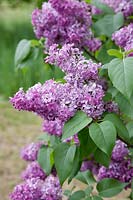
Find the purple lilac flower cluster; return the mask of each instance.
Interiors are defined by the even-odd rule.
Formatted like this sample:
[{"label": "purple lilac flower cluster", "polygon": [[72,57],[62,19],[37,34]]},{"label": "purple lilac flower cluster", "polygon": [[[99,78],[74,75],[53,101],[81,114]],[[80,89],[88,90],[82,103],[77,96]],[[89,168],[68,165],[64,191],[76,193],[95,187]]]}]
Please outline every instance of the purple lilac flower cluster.
[{"label": "purple lilac flower cluster", "polygon": [[45,45],[48,50],[51,45],[52,45],[56,43],[62,45],[69,43],[74,43],[75,46],[79,48],[85,47],[89,49],[89,50],[93,52],[97,50],[101,45],[101,41],[95,38],[94,39],[92,32],[90,28],[92,22],[91,17],[90,6],[84,2],[82,0],[81,2],[77,0],[48,0],[50,1],[46,3],[43,3],[42,8],[43,9],[35,9],[32,14],[32,22],[34,29],[37,38],[46,38],[46,42]]},{"label": "purple lilac flower cluster", "polygon": [[57,45],[53,45],[50,49],[49,55],[46,60],[52,64],[58,65],[66,74],[65,78],[67,82],[64,84],[58,83],[52,80],[46,81],[43,85],[39,83],[29,89],[26,93],[21,89],[19,90],[13,98],[11,98],[11,102],[16,109],[21,110],[33,111],[39,115],[44,119],[44,123],[43,127],[44,131],[54,135],[61,136],[64,123],[68,120],[74,115],[77,110],[81,110],[87,113],[87,115],[95,119],[101,117],[104,111],[104,103],[102,99],[104,95],[104,91],[102,85],[98,84],[98,70],[100,65],[95,63],[91,60],[86,60],[78,48],[74,48],[73,45],[67,44],[69,45],[64,45],[60,50]]},{"label": "purple lilac flower cluster", "polygon": [[39,150],[41,146],[41,143],[39,142],[35,143],[32,143],[22,149],[22,151],[21,155],[23,159],[29,162],[29,163],[25,171],[22,172],[22,179],[25,181],[15,187],[13,192],[10,195],[10,199],[13,200],[61,200],[62,198],[62,190],[60,185],[59,180],[55,171],[53,170],[51,175],[47,176],[43,170],[42,170],[37,161],[37,155]]},{"label": "purple lilac flower cluster", "polygon": [[32,143],[25,146],[21,151],[21,158],[27,161],[36,161],[37,159],[37,155],[39,150],[43,143],[42,142],[38,142],[36,143]]},{"label": "purple lilac flower cluster", "polygon": [[[129,25],[124,27],[117,31],[112,35],[112,39],[115,41],[116,45],[120,46],[122,48],[127,52],[133,49],[133,23],[129,24]],[[129,53],[130,57],[132,54],[130,55]]]},{"label": "purple lilac flower cluster", "polygon": [[98,177],[100,180],[104,178],[113,178],[118,180],[122,182],[128,182],[130,188],[130,184],[133,176],[133,168],[131,162],[131,160],[128,155],[129,155],[129,152],[127,146],[121,141],[119,140],[117,141],[112,153],[112,160],[108,168],[101,166],[99,170]]},{"label": "purple lilac flower cluster", "polygon": [[49,175],[44,181],[38,178],[34,178],[28,179],[24,182],[20,184],[15,187],[13,192],[10,195],[10,199],[13,200],[61,200],[62,198],[62,192],[60,184],[58,178],[53,176],[54,175]]},{"label": "purple lilac flower cluster", "polygon": [[123,12],[124,16],[127,17],[133,14],[133,4],[132,0],[101,0],[103,4],[104,3],[106,4],[113,9],[115,13],[122,12]]}]

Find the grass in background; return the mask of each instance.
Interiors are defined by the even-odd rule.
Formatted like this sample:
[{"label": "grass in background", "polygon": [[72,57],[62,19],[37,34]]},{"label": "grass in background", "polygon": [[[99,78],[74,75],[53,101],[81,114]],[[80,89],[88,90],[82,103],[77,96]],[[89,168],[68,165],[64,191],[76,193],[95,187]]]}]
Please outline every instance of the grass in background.
[{"label": "grass in background", "polygon": [[[12,9],[6,6],[1,8],[0,17],[0,95],[1,95],[7,98],[7,97],[11,96],[21,87],[25,88],[26,89],[38,82],[43,82],[52,77],[53,73],[50,67],[49,66],[44,64],[43,58],[42,54],[32,65],[32,67],[27,68],[24,70],[19,70],[16,72],[14,64],[14,56],[16,47],[18,43],[21,39],[31,39],[35,38],[33,31],[33,29],[31,23],[31,14],[34,7],[33,5],[28,5],[27,3],[27,6],[23,6],[23,4],[21,8]],[[56,69],[56,74],[55,78],[58,78],[62,76],[59,71],[59,70]]]}]

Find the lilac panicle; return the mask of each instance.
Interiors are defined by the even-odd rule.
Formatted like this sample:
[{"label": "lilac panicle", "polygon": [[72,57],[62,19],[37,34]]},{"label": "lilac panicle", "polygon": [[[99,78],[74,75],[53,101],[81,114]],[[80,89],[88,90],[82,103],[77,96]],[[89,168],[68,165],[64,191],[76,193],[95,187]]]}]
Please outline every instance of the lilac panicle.
[{"label": "lilac panicle", "polygon": [[115,41],[116,45],[120,46],[122,48],[127,52],[131,50],[133,50],[133,23],[128,24],[130,25],[124,27],[117,31],[112,35],[112,39]]},{"label": "lilac panicle", "polygon": [[60,185],[59,180],[58,178],[52,175],[49,175],[45,180],[44,184],[41,189],[42,195],[41,200],[62,200],[62,190]]},{"label": "lilac panicle", "polygon": [[37,178],[36,179],[34,178],[32,179],[30,179],[25,182],[24,182],[20,184],[15,187],[13,192],[10,195],[10,199],[13,200],[38,200],[40,199],[42,194],[41,189],[42,181]]},{"label": "lilac panicle", "polygon": [[80,52],[78,48],[75,48],[72,44],[68,44],[59,49],[57,45],[53,45],[50,49],[49,55],[46,59],[49,63],[57,65],[66,73],[65,80],[66,78],[66,83],[62,84],[58,83],[53,80],[46,81],[43,85],[39,83],[34,86],[30,88],[25,93],[22,89],[16,93],[16,95],[10,100],[13,105],[16,109],[21,110],[31,111],[36,113],[44,119],[43,130],[53,135],[61,136],[63,127],[65,122],[69,120],[75,114],[77,110],[81,110],[87,113],[88,116],[95,119],[100,118],[104,111],[104,103],[102,99],[104,95],[103,85],[98,84],[99,77],[98,74],[98,70],[101,64],[97,64],[90,60],[86,60],[82,52]]},{"label": "lilac panicle", "polygon": [[108,168],[101,166],[98,173],[98,179],[109,178],[113,178],[118,180],[122,182],[126,182],[129,183],[128,187],[132,186],[130,185],[133,175],[133,167],[131,163],[131,158],[129,156],[129,151],[126,144],[119,140],[118,139],[112,153],[112,159],[110,164]]},{"label": "lilac panicle", "polygon": [[36,161],[37,159],[37,155],[39,150],[42,145],[42,142],[38,142],[36,143],[32,143],[24,147],[21,151],[21,158],[27,161]]},{"label": "lilac panicle", "polygon": [[[90,28],[90,27],[92,23],[90,10],[89,5],[82,1],[80,2],[77,0],[48,0],[50,1],[46,3],[43,3],[42,8],[43,9],[35,9],[32,14],[32,22],[34,29],[37,38],[46,38],[46,40],[45,45],[48,50],[51,45],[56,43],[62,45],[70,43],[73,43],[76,47],[81,48],[86,47],[91,51],[96,51],[101,45],[101,44],[100,40],[94,38],[94,37]],[[94,44],[92,44],[91,40],[93,40]]]},{"label": "lilac panicle", "polygon": [[33,178],[38,178],[42,180],[46,180],[45,179],[47,176],[43,170],[41,168],[38,163],[39,162],[34,161],[34,162],[29,163],[26,169],[22,174],[22,179],[25,180]]},{"label": "lilac panicle", "polygon": [[78,83],[90,80],[94,80],[98,79],[98,70],[101,66],[101,64],[97,64],[92,61],[93,60],[88,60],[83,56],[83,52],[81,52],[78,48],[74,48],[74,46],[73,44],[69,44],[65,45],[60,49],[59,49],[58,45],[55,44],[51,46],[49,50],[49,54],[46,59],[46,62],[53,64],[61,68],[63,72],[67,73],[66,74],[65,78],[67,82],[73,83],[74,82],[78,82]]},{"label": "lilac panicle", "polygon": [[37,178],[28,179],[24,182],[16,186],[13,191],[10,195],[10,199],[13,200],[61,200],[62,198],[62,191],[58,178],[52,175],[49,175],[44,181]]}]

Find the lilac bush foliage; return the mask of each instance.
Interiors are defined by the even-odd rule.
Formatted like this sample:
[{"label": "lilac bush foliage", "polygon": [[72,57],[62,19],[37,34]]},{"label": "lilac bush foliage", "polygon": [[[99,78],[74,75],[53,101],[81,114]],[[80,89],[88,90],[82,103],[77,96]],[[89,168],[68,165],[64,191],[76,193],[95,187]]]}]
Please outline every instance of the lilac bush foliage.
[{"label": "lilac bush foliage", "polygon": [[93,52],[97,50],[101,45],[101,41],[95,38],[94,38],[93,34],[90,28],[91,24],[92,24],[90,8],[89,5],[82,1],[81,2],[77,0],[49,0],[49,2],[45,3],[43,3],[42,8],[41,10],[37,9],[34,10],[32,14],[32,23],[34,27],[35,35],[36,33],[37,38],[46,38],[45,47],[49,48],[51,45],[56,43],[62,45],[66,44],[67,43],[74,43],[75,47],[82,48],[87,47],[89,50]]},{"label": "lilac bush foliage", "polygon": [[[127,26],[124,26],[124,27],[117,31],[112,35],[112,39],[115,41],[116,45],[117,45],[122,48],[127,52],[133,49],[133,23],[131,23]],[[130,53],[129,54],[130,56]]]},{"label": "lilac bush foliage", "polygon": [[101,0],[102,2],[106,4],[110,7],[116,12],[114,13],[123,12],[124,16],[127,17],[131,15],[132,13],[133,15],[133,4],[132,0]]}]

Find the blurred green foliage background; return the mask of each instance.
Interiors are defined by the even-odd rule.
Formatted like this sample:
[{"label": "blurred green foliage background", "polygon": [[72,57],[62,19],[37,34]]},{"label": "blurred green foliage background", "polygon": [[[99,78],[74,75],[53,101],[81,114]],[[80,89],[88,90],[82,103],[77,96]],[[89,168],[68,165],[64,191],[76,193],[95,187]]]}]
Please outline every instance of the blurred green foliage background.
[{"label": "blurred green foliage background", "polygon": [[[14,60],[15,51],[18,43],[21,39],[34,39],[35,37],[31,23],[31,16],[32,10],[36,7],[36,3],[31,0],[9,0],[9,2],[2,0],[1,0],[0,7],[0,63],[0,98],[4,98],[2,97],[8,98],[8,97],[13,95],[21,86],[25,89],[26,89],[38,82],[43,82],[52,77],[59,78],[61,73],[57,72],[57,73],[48,65],[44,64],[43,52],[40,52],[40,56],[37,60],[31,61],[31,63],[30,67],[23,68],[21,71],[21,69],[17,70],[15,69]],[[13,3],[17,2],[16,7],[12,7]],[[27,3],[23,1],[27,1],[29,3]]]}]

